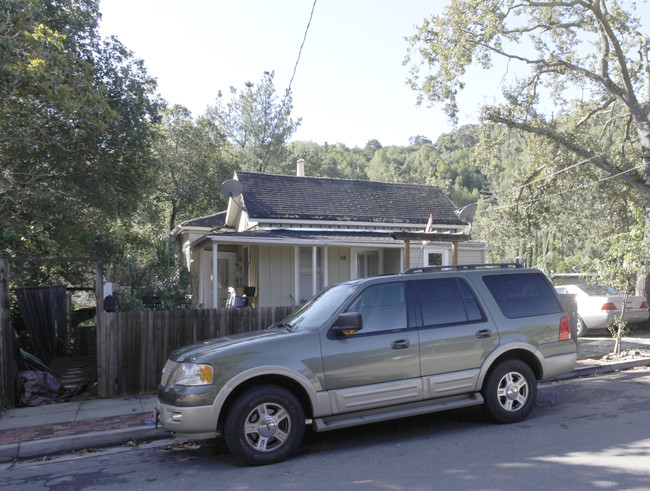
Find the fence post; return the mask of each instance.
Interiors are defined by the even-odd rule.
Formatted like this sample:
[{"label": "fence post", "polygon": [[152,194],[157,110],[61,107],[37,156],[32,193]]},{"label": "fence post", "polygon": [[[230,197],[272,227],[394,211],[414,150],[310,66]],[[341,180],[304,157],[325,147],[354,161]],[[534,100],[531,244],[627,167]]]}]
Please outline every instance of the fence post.
[{"label": "fence post", "polygon": [[10,308],[9,277],[9,262],[7,258],[0,258],[0,382],[4,388],[0,393],[0,407],[11,408],[15,406],[15,377],[14,342],[13,328],[11,324]]},{"label": "fence post", "polygon": [[108,377],[108,357],[110,356],[108,343],[105,341],[108,339],[105,320],[106,320],[103,304],[103,264],[97,261],[96,266],[95,295],[96,297],[96,320],[97,366],[98,388],[98,395],[101,399],[109,397],[107,375]]}]

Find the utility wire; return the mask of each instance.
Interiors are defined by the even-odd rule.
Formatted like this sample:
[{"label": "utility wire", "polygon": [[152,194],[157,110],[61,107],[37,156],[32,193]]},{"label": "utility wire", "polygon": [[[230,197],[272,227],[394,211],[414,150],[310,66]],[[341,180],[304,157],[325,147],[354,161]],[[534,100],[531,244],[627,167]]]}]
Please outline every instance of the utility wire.
[{"label": "utility wire", "polygon": [[571,169],[590,162],[594,159],[605,155],[611,151],[611,149],[601,153],[601,154],[593,156],[589,158],[576,163],[568,167],[561,169],[550,174],[539,178],[516,187],[507,190],[492,196],[477,201],[476,204],[487,201],[492,200],[495,196],[499,196],[504,194],[511,193],[532,185],[538,182],[550,179],[555,176],[565,172]]},{"label": "utility wire", "polygon": [[627,170],[626,170],[614,175],[608,176],[599,180],[584,184],[580,186],[565,190],[551,195],[547,195],[539,198],[531,199],[526,201],[495,207],[491,207],[487,209],[475,212],[478,213],[484,213],[498,210],[511,208],[517,206],[529,204],[548,198],[556,197],[569,192],[592,186],[605,181],[615,178],[619,176],[633,171],[642,169],[644,165],[640,165]]},{"label": "utility wire", "polygon": [[303,38],[289,83],[287,88],[276,120],[269,138],[269,143],[263,159],[257,171],[261,173],[268,162],[270,148],[272,144],[272,140],[276,133],[280,118],[286,105],[291,89],[292,84],[296,74],[298,65],[301,57],[302,51],[306,41],[308,32],[312,21],[317,0],[314,0],[307,25],[304,34]]},{"label": "utility wire", "polygon": [[[567,167],[554,172],[550,174],[521,185],[476,201],[474,204],[478,204],[484,202],[492,200],[496,197],[511,193],[517,191],[541,181],[547,180],[555,176],[563,173],[571,169],[590,162],[595,159],[603,156],[613,151],[614,147],[611,147],[605,151],[578,162]],[[610,179],[643,167],[644,166],[635,167],[619,173],[613,176],[608,177],[595,182],[565,191],[558,193],[561,194],[573,190],[578,189]],[[537,201],[544,198],[537,199],[531,200],[524,202],[516,203],[512,205],[505,205],[501,207],[490,208],[476,213],[483,213],[493,209],[496,210],[510,207]],[[641,137],[630,140],[629,144],[638,141]],[[548,197],[552,197],[557,195],[546,196]]]}]

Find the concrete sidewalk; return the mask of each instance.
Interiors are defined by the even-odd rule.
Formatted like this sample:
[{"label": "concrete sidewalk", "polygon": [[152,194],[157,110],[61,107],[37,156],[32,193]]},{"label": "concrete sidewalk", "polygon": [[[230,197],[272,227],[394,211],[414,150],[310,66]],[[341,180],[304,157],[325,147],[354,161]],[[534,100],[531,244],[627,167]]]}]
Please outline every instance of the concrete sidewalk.
[{"label": "concrete sidewalk", "polygon": [[144,395],[112,399],[99,399],[6,410],[0,413],[0,463],[33,458],[92,448],[100,448],[165,438],[172,436],[160,427],[156,428],[154,424],[153,413],[157,400],[155,395]]},{"label": "concrete sidewalk", "polygon": [[[171,434],[154,425],[153,412],[157,402],[155,394],[113,399],[97,399],[35,407],[12,409],[0,412],[0,463],[40,457],[93,448],[99,448],[170,438]],[[566,379],[650,366],[650,357],[642,357],[650,353],[650,333],[644,333],[623,340],[622,349],[631,355],[626,359],[614,361],[605,357],[613,348],[613,339],[607,335],[603,337],[593,336],[578,339],[578,361],[574,371],[558,379]]]}]

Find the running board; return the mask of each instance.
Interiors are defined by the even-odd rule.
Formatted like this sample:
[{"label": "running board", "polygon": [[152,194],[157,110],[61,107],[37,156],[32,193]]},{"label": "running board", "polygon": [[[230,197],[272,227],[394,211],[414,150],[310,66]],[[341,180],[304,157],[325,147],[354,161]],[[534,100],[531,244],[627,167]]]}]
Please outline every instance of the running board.
[{"label": "running board", "polygon": [[322,418],[314,418],[312,422],[313,431],[320,432],[334,430],[354,426],[431,413],[472,406],[481,405],[484,401],[480,393],[467,394],[469,395],[451,397],[406,404],[402,405],[344,414]]}]

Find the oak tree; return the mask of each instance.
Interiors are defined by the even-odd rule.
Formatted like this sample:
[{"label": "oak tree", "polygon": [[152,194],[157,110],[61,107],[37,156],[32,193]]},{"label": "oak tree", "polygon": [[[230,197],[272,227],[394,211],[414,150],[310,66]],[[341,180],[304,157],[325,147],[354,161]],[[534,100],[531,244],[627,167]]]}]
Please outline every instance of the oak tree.
[{"label": "oak tree", "polygon": [[648,69],[648,41],[632,2],[608,0],[452,0],[442,14],[426,19],[411,39],[406,62],[411,68],[410,85],[419,92],[420,101],[443,105],[447,115],[453,122],[457,119],[461,94],[467,83],[468,70],[474,65],[490,71],[499,59],[507,62],[503,71],[503,102],[485,105],[481,111],[485,120],[537,136],[543,141],[566,150],[574,158],[540,163],[541,172],[551,174],[563,166],[594,166],[606,175],[622,181],[642,197],[645,204],[645,240],[650,241],[650,125],[648,114],[650,99],[650,73]]}]

